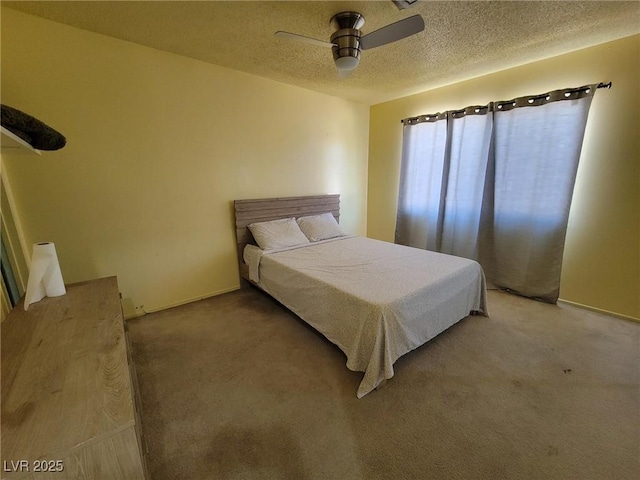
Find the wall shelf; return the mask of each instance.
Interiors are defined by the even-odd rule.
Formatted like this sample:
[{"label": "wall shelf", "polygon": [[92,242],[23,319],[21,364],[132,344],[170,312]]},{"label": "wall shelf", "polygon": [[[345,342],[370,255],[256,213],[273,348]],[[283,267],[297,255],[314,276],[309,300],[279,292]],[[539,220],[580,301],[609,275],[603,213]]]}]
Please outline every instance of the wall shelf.
[{"label": "wall shelf", "polygon": [[25,141],[4,127],[0,127],[0,152],[3,154],[32,154],[40,155],[41,151],[34,148]]}]

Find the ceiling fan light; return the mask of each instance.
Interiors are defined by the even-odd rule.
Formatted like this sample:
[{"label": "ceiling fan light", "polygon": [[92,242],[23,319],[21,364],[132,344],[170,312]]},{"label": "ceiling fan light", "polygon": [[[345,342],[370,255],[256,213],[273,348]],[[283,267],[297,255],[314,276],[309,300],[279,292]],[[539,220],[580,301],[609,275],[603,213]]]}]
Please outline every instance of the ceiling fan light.
[{"label": "ceiling fan light", "polygon": [[346,56],[335,59],[336,66],[340,70],[353,70],[358,66],[359,62],[359,57]]}]

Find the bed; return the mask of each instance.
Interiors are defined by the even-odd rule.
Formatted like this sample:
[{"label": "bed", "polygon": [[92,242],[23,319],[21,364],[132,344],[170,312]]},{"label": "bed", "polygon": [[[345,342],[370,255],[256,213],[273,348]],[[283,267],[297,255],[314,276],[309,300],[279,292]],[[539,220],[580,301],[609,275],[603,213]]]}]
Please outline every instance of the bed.
[{"label": "bed", "polygon": [[[250,200],[236,200],[234,204],[240,273],[244,284],[253,284],[273,297],[322,334],[345,353],[349,370],[365,372],[356,394],[361,398],[395,375],[393,365],[398,358],[423,344],[462,319],[474,313],[488,315],[484,274],[479,264],[475,261],[375,240],[334,231],[326,220],[339,220],[339,195],[316,196]],[[257,227],[280,225],[276,228],[296,228],[294,217],[306,236],[313,240],[270,245],[265,249],[263,233]],[[315,221],[321,218],[330,233],[324,237],[300,223],[308,219]]]}]

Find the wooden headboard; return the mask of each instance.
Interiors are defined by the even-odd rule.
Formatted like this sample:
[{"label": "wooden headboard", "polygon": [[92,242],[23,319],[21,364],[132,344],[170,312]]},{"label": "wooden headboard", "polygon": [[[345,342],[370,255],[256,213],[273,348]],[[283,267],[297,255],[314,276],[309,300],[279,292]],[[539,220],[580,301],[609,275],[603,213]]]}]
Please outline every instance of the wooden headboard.
[{"label": "wooden headboard", "polygon": [[340,194],[323,195],[261,199],[239,200],[234,200],[234,209],[239,270],[241,279],[249,281],[248,267],[243,260],[243,253],[245,246],[249,243],[255,244],[253,237],[247,226],[253,223],[280,219],[285,218],[319,214],[330,212],[339,222],[340,208]]}]

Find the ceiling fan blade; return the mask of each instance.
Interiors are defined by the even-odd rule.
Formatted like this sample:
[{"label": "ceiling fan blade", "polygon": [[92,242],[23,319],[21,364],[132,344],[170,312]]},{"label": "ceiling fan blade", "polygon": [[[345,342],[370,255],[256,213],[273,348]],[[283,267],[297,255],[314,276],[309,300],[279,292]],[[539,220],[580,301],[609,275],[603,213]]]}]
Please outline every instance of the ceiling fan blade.
[{"label": "ceiling fan blade", "polygon": [[333,47],[334,45],[333,43],[315,39],[313,38],[288,32],[280,31],[275,33],[275,36],[282,38],[300,41],[318,46],[327,47]]},{"label": "ceiling fan blade", "polygon": [[423,18],[419,15],[414,15],[374,31],[366,35],[361,38],[361,47],[363,50],[370,49],[397,41],[420,32],[424,30],[425,26]]}]

